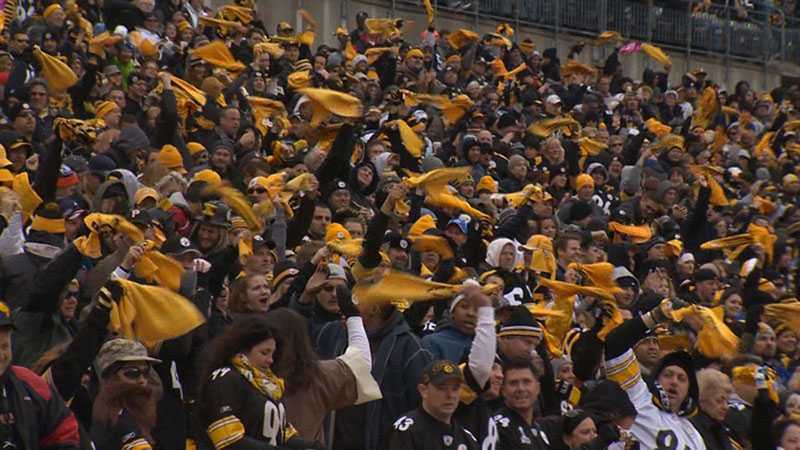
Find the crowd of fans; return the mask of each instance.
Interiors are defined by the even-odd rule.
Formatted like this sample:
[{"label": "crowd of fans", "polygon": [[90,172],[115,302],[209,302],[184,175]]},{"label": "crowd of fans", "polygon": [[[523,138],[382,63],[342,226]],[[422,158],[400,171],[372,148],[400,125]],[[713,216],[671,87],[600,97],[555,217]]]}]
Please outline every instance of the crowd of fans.
[{"label": "crowd of fans", "polygon": [[[300,9],[297,31],[286,21],[269,31],[258,18],[269,14],[269,2],[240,1],[211,10],[198,0],[111,0],[61,3],[49,0],[23,14],[6,1],[0,64],[3,122],[0,138],[0,446],[23,449],[479,449],[800,449],[800,317],[797,240],[800,230],[800,90],[797,85],[757,93],[745,79],[729,90],[700,70],[672,75],[670,58],[658,48],[607,31],[586,45],[614,47],[600,66],[581,62],[583,45],[572,48],[562,62],[555,48],[543,49],[505,23],[483,36],[467,29],[438,30],[431,2],[422,0],[430,24],[418,39],[408,35],[404,21],[356,15],[353,28],[338,27],[334,36],[318,36],[315,18]],[[640,51],[664,69],[623,74],[621,59]]]}]

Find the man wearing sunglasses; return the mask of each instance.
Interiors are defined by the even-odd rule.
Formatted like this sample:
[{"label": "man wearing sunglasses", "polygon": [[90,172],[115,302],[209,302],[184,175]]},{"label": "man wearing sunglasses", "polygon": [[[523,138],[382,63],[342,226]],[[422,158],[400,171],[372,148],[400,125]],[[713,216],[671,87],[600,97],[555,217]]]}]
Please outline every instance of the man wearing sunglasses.
[{"label": "man wearing sunglasses", "polygon": [[115,338],[102,345],[95,362],[95,368],[100,379],[100,387],[93,404],[92,440],[98,448],[151,448],[153,443],[147,439],[156,422],[156,403],[160,400],[162,389],[159,377],[151,367],[151,363],[161,363],[158,359],[148,356],[146,348],[140,342],[119,338]]},{"label": "man wearing sunglasses", "polygon": [[2,385],[0,391],[0,448],[23,448],[28,449],[43,448],[78,449],[80,441],[77,420],[55,389],[45,380],[26,368],[11,364],[12,356],[11,335],[15,329],[8,306],[0,301],[0,378]]}]

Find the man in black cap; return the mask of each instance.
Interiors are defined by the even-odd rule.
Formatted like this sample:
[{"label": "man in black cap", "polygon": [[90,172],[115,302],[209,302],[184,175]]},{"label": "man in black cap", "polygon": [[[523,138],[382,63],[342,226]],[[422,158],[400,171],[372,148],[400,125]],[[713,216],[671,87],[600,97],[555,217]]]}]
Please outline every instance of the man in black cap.
[{"label": "man in black cap", "polygon": [[20,173],[25,170],[27,160],[33,152],[30,142],[26,140],[18,133],[14,131],[5,131],[0,133],[0,144],[6,149],[6,156],[12,164],[6,168],[14,174]]},{"label": "man in black cap", "polygon": [[385,238],[388,245],[387,254],[393,269],[401,271],[409,271],[409,254],[411,247],[411,242],[405,237],[397,233],[391,233]]},{"label": "man in black cap", "polygon": [[28,103],[20,103],[11,109],[8,114],[9,120],[14,131],[25,137],[28,142],[32,142],[36,126],[36,115],[34,111]]},{"label": "man in black cap", "polygon": [[504,363],[514,359],[524,359],[531,360],[533,353],[538,345],[542,342],[543,335],[543,331],[540,325],[525,307],[520,306],[512,308],[510,316],[500,325],[497,333],[498,341],[498,353],[497,358]]},{"label": "man in black cap", "polygon": [[713,269],[706,267],[702,267],[693,274],[694,288],[688,295],[686,299],[692,303],[711,307],[714,301],[714,296],[718,288],[719,284],[718,278],[716,273]]},{"label": "man in black cap", "polygon": [[422,400],[420,407],[403,415],[394,422],[393,429],[388,438],[387,450],[467,449],[474,450],[479,448],[476,438],[459,424],[453,420],[452,416],[459,404],[459,393],[464,381],[463,374],[457,365],[447,360],[438,360],[431,363],[424,369],[418,387]]}]

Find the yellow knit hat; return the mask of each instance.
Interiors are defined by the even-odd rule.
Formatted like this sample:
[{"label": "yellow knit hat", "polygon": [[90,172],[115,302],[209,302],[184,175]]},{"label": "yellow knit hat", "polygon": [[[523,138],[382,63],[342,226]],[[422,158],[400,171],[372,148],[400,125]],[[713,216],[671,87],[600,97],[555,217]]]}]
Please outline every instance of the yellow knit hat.
[{"label": "yellow knit hat", "polygon": [[199,181],[206,182],[208,185],[216,187],[222,185],[222,179],[218,173],[210,169],[205,169],[199,171],[193,176],[192,181]]},{"label": "yellow knit hat", "polygon": [[181,155],[177,148],[168,144],[163,147],[157,154],[157,161],[167,169],[174,170],[182,174],[187,173],[183,165],[183,160]]},{"label": "yellow knit hat", "polygon": [[194,156],[206,150],[205,146],[197,142],[190,142],[186,144],[186,146],[191,155]]},{"label": "yellow knit hat", "polygon": [[579,175],[576,179],[576,190],[579,191],[584,187],[590,186],[593,190],[595,186],[594,179],[589,175],[584,173]]},{"label": "yellow knit hat", "polygon": [[476,186],[476,192],[487,191],[491,193],[498,193],[498,187],[496,181],[490,176],[483,176],[478,182]]},{"label": "yellow knit hat", "polygon": [[45,19],[49,18],[51,15],[58,11],[62,11],[63,13],[63,9],[60,4],[56,3],[54,3],[47,7],[44,11],[42,15]]},{"label": "yellow knit hat", "polygon": [[114,102],[112,101],[102,101],[96,105],[95,110],[95,118],[102,119],[109,114],[120,107]]}]

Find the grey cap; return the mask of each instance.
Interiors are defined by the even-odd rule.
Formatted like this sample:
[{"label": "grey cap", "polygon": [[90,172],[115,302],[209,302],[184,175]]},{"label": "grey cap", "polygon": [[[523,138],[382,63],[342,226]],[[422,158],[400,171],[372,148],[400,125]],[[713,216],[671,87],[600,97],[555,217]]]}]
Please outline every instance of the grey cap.
[{"label": "grey cap", "polygon": [[113,365],[119,362],[150,362],[159,363],[163,361],[148,356],[147,351],[143,344],[132,340],[121,338],[115,338],[104,343],[100,350],[96,359],[96,366],[101,376]]},{"label": "grey cap", "polygon": [[328,266],[328,274],[327,279],[330,280],[335,279],[339,279],[347,281],[347,276],[345,272],[343,267],[337,264],[329,263]]},{"label": "grey cap", "polygon": [[106,77],[117,74],[121,74],[121,72],[118,66],[114,65],[108,65],[103,69],[103,73]]},{"label": "grey cap", "polygon": [[764,167],[761,167],[756,170],[756,178],[759,180],[764,181],[768,181],[771,179],[771,175],[768,169]]},{"label": "grey cap", "polygon": [[71,168],[74,172],[79,173],[85,172],[88,168],[88,163],[86,159],[82,156],[78,155],[71,155],[64,160],[64,164]]}]

